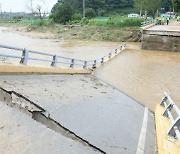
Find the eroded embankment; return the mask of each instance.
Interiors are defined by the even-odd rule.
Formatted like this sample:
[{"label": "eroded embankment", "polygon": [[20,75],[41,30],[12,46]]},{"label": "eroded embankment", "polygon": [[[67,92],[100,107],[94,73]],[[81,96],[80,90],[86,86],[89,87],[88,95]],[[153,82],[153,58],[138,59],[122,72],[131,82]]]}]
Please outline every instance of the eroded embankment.
[{"label": "eroded embankment", "polygon": [[14,91],[8,91],[0,87],[0,101],[1,101],[5,102],[8,106],[17,108],[28,115],[36,121],[44,125],[50,129],[64,136],[73,140],[77,141],[85,146],[87,146],[95,150],[105,154],[107,152],[105,152],[101,149],[90,143],[86,140],[82,138],[55,120],[56,119],[51,118],[50,114],[44,109],[38,105],[31,101],[29,99]]},{"label": "eroded embankment", "polygon": [[133,26],[127,27],[118,27],[106,26],[102,26],[90,25],[92,26],[87,25],[81,26],[63,25],[55,24],[57,25],[42,26],[38,26],[29,24],[23,25],[25,24],[7,23],[0,23],[0,26],[7,27],[9,32],[17,33],[28,36],[36,38],[47,39],[71,40],[79,40],[100,41],[120,42],[124,42],[128,40],[132,42],[138,42],[141,37],[141,33],[139,27],[131,27]]}]

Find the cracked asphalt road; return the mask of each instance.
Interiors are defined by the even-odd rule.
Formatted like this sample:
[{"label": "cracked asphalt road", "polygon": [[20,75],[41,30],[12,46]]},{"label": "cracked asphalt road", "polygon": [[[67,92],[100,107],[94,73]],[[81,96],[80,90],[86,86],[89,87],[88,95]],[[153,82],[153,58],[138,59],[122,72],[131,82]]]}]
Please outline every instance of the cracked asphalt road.
[{"label": "cracked asphalt road", "polygon": [[[51,117],[92,144],[100,148],[107,153],[113,154],[126,153],[133,154],[137,152],[141,131],[144,121],[145,107],[118,90],[93,76],[87,75],[18,75],[0,75],[0,87],[10,91],[16,91],[42,107],[50,113]],[[50,153],[97,153],[97,152],[71,139],[65,137],[51,130],[39,123],[38,123],[19,111],[8,106],[4,105],[4,103],[0,102],[1,117],[0,122],[0,134],[1,138],[0,143],[1,148],[4,147],[2,152],[7,153],[15,149],[17,153],[43,153],[41,152]],[[147,130],[142,144],[144,148],[143,153],[148,154],[156,153],[154,114],[148,111]],[[10,142],[7,146],[8,140]]]}]

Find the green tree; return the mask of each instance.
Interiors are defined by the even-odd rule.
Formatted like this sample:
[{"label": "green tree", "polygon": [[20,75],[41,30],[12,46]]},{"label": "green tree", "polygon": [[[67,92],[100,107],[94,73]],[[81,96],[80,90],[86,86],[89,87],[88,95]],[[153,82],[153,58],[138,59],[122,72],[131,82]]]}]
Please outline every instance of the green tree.
[{"label": "green tree", "polygon": [[96,12],[91,8],[87,8],[86,11],[86,17],[88,18],[92,18],[96,16]]},{"label": "green tree", "polygon": [[85,0],[86,4],[86,7],[91,8],[96,11],[101,8],[101,9],[105,9],[106,1],[107,0]]},{"label": "green tree", "polygon": [[180,0],[172,0],[173,5],[175,8],[175,9],[179,10],[180,8]]},{"label": "green tree", "polygon": [[144,11],[144,0],[134,0],[134,7],[138,8],[140,10],[140,14],[141,16],[141,12]]},{"label": "green tree", "polygon": [[[95,14],[99,13],[99,12],[99,10],[101,10],[100,12],[106,11],[113,11],[117,10],[121,8],[133,7],[133,1],[135,0],[85,0],[86,8],[87,10],[87,8],[91,8],[97,13]],[[83,5],[82,0],[58,0],[56,4],[54,6],[52,10],[52,12],[57,9],[57,5],[62,3],[67,2],[71,5],[72,9],[75,13],[82,13]]]},{"label": "green tree", "polygon": [[172,0],[163,0],[162,3],[162,8],[165,8],[165,11],[170,11],[170,10],[172,6]]},{"label": "green tree", "polygon": [[52,11],[52,15],[51,15],[55,22],[66,24],[66,22],[69,22],[71,20],[73,13],[71,6],[69,2],[64,1],[63,3],[58,3],[54,6]]},{"label": "green tree", "polygon": [[134,0],[134,6],[136,7],[143,8],[141,9],[147,11],[149,15],[151,15],[154,19],[155,17],[156,11],[160,9],[162,2],[161,0]]}]

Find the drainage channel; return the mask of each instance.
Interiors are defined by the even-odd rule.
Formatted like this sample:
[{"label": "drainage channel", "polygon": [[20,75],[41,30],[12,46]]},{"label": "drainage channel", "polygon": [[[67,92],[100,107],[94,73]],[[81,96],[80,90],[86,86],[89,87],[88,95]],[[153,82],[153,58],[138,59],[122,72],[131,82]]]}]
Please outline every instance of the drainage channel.
[{"label": "drainage channel", "polygon": [[85,146],[89,146],[91,148],[96,151],[98,151],[104,154],[106,154],[106,152],[101,149],[90,143],[86,140],[82,138],[67,128],[62,125],[58,122],[51,118],[49,112],[44,109],[27,98],[20,94],[14,91],[8,91],[1,87],[0,88],[0,101],[6,102],[5,103],[9,106],[14,107],[18,109],[26,114],[36,121],[44,125],[48,128],[68,138],[70,138],[73,140],[77,141]]}]

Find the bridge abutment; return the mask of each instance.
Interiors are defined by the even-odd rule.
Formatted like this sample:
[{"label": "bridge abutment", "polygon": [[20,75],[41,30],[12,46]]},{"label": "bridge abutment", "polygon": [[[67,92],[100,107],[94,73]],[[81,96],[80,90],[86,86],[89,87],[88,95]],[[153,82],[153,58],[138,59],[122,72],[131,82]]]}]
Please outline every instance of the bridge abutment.
[{"label": "bridge abutment", "polygon": [[155,50],[175,51],[180,51],[180,30],[176,28],[173,29],[173,26],[165,26],[161,25],[159,26],[155,26],[146,30],[143,30],[142,43],[142,49]]}]

